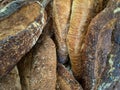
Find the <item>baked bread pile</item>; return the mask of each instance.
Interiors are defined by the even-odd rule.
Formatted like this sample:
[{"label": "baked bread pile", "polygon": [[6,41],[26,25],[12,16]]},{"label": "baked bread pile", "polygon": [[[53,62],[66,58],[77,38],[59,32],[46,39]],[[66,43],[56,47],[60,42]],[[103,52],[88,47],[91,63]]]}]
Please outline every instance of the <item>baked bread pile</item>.
[{"label": "baked bread pile", "polygon": [[0,80],[0,90],[119,90],[120,88],[120,34],[120,0],[1,0],[0,3]]}]

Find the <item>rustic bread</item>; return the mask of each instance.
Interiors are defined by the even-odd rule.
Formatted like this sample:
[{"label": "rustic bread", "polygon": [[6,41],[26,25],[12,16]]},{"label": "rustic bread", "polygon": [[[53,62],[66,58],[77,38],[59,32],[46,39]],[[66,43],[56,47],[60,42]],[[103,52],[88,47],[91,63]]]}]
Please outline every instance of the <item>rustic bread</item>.
[{"label": "rustic bread", "polygon": [[85,35],[87,31],[88,26],[91,20],[101,9],[102,0],[96,0],[98,1],[94,0],[73,0],[71,14],[70,21],[70,25],[67,36],[67,42],[68,50],[70,58],[70,60],[72,68],[73,73],[77,80],[80,80],[80,78],[82,74],[82,70],[83,68],[81,66],[81,61],[80,56],[81,56],[80,52],[82,47],[83,40],[85,37]]},{"label": "rustic bread", "polygon": [[21,58],[26,53],[34,46],[41,33],[43,28],[46,23],[46,14],[42,7],[38,3],[34,2],[33,3],[29,3],[21,8],[21,9],[17,11],[13,14],[7,18],[4,19],[0,21],[0,77],[1,77],[10,71]]},{"label": "rustic bread", "polygon": [[64,64],[65,63],[66,63],[68,59],[67,60],[68,54],[67,46],[66,44],[66,40],[68,29],[68,25],[70,14],[70,12],[72,0],[53,0],[53,21],[54,25],[53,23],[55,34],[55,38],[57,39],[55,39],[57,47],[57,51],[58,61]]},{"label": "rustic bread", "polygon": [[[119,72],[118,68],[119,64],[119,51],[119,45],[115,42],[119,42],[119,28],[120,14],[118,8],[119,3],[120,5],[120,1],[114,0],[115,1],[110,0],[106,8],[95,17],[91,22],[88,28],[88,32],[87,32],[85,40],[82,46],[83,47],[81,53],[82,56],[81,56],[83,72],[82,72],[83,74],[81,80],[82,80],[82,84],[85,90],[102,90],[111,89],[109,88],[114,82],[118,81],[120,72]],[[110,4],[113,3],[115,4]]]}]

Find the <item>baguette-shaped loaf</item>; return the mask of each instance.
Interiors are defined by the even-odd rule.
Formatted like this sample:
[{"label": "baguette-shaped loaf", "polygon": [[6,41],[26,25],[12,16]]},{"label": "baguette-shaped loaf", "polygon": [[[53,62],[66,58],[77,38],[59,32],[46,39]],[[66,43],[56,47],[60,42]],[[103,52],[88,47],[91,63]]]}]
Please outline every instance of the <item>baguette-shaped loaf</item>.
[{"label": "baguette-shaped loaf", "polygon": [[95,1],[97,0],[73,0],[72,7],[71,15],[70,20],[70,25],[67,37],[67,43],[70,59],[73,73],[77,80],[81,80],[80,79],[82,72],[81,61],[80,56],[81,56],[80,52],[82,47],[83,40],[85,36],[89,23],[91,20],[96,14],[96,13],[100,11],[99,6],[101,6],[102,1],[101,0]]},{"label": "baguette-shaped loaf", "polygon": [[[81,55],[82,65],[83,70],[82,81],[82,85],[85,90],[109,90],[111,85],[115,85],[113,84],[118,81],[119,75],[120,73],[118,69],[119,63],[119,51],[119,45],[115,43],[118,42],[119,42],[119,34],[116,33],[119,33],[119,27],[118,23],[119,23],[120,19],[119,17],[120,13],[118,9],[119,8],[118,6],[120,3],[120,1],[116,0],[110,0],[106,8],[95,17],[91,22],[88,28],[88,29],[84,43],[82,45]],[[111,4],[112,3],[114,4]]]},{"label": "baguette-shaped loaf", "polygon": [[[46,14],[44,10],[40,5],[39,3],[34,2],[32,3],[28,3],[28,4],[23,6],[23,7],[7,18],[4,18],[6,19],[0,21],[0,77],[1,77],[10,71],[23,56],[24,55],[34,46],[41,33],[43,28],[46,23]],[[6,13],[6,10],[5,11]]]},{"label": "baguette-shaped loaf", "polygon": [[[20,72],[21,81],[22,89],[23,90],[55,90],[56,84],[56,67],[57,63],[56,52],[55,44],[54,43],[50,37],[46,35],[43,36],[45,37],[42,42],[40,38],[32,50],[24,57],[22,59],[18,64],[18,68]],[[40,39],[40,44],[39,42]]]},{"label": "baguette-shaped loaf", "polygon": [[53,22],[54,22],[53,26],[54,24],[55,34],[57,46],[57,51],[58,61],[62,63],[66,63],[67,61],[68,52],[66,42],[67,33],[68,29],[68,23],[70,14],[71,2],[73,0],[53,0]]}]

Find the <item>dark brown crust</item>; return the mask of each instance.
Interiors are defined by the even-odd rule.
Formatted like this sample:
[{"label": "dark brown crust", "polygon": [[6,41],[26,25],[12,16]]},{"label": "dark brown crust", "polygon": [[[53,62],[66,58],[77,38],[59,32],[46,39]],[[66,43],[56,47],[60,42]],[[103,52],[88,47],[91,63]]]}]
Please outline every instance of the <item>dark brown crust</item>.
[{"label": "dark brown crust", "polygon": [[[94,74],[97,82],[96,81],[96,85],[95,88],[96,86],[95,90],[98,88],[96,87],[100,85],[99,84],[101,80],[101,79],[103,76],[104,72],[108,72],[107,73],[110,71],[108,70],[109,71],[105,70],[108,68],[105,68],[109,66],[107,66],[107,62],[111,63],[112,65],[112,63],[109,59],[109,55],[111,59],[110,53],[112,48],[112,35],[115,28],[115,25],[116,19],[113,19],[111,20],[106,24],[104,25],[102,29],[101,29],[99,34],[98,37],[98,41],[96,46],[95,59],[96,59],[95,62]],[[106,77],[108,76],[106,75],[105,75]]]},{"label": "dark brown crust", "polygon": [[[35,44],[41,33],[44,26],[46,22],[42,22],[38,23],[40,22],[36,22],[42,19],[41,18],[45,19],[43,20],[46,21],[46,16],[45,18],[46,14],[44,17],[45,12],[35,11],[40,13],[38,14],[40,15],[36,16],[36,18],[38,17],[39,20],[36,19],[36,21],[34,21],[34,18],[32,22],[28,22],[31,23],[31,24],[26,25],[23,30],[19,32],[19,31],[15,34],[5,38],[0,41],[0,78],[10,71],[16,64],[21,58],[24,54],[28,52]],[[38,10],[40,10],[41,9],[42,11],[41,7],[38,5],[40,4],[34,3],[27,6],[29,6],[35,4],[37,5]],[[8,17],[7,19],[9,19]],[[24,7],[23,8],[24,10]]]},{"label": "dark brown crust", "polygon": [[[100,13],[93,19],[88,28],[88,31],[86,35],[85,42],[84,44],[83,42],[83,48],[81,53],[82,57],[81,55],[82,64],[84,69],[83,68],[82,85],[83,85],[85,90],[89,90],[93,89],[98,90],[103,90],[105,89],[105,85],[104,87],[102,86],[104,82],[107,85],[109,81],[106,75],[105,73],[109,71],[111,69],[109,68],[108,70],[104,70],[107,69],[108,58],[110,51],[111,47],[112,49],[114,48],[110,46],[112,45],[111,41],[112,35],[111,36],[113,29],[114,31],[115,23],[114,24],[115,19],[118,19],[119,21],[118,15],[119,17],[119,13],[114,13],[116,8],[118,7],[118,4],[113,4],[113,5],[109,5]],[[119,1],[114,1],[114,3],[119,3]],[[102,78],[103,78],[103,81],[99,79]],[[101,85],[100,87],[100,82],[98,81],[101,81]],[[112,79],[111,84],[113,81]],[[99,88],[103,87],[102,88],[102,89]],[[108,80],[108,81],[104,81],[107,80]],[[110,2],[108,3],[110,4]],[[103,32],[104,30],[104,34]],[[96,85],[96,89],[95,87]],[[101,44],[103,45],[100,45]]]}]

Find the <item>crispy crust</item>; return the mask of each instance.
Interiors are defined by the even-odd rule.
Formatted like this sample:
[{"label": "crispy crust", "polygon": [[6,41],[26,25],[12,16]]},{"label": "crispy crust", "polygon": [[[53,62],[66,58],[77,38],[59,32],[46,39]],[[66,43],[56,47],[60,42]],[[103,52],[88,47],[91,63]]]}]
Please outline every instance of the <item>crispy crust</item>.
[{"label": "crispy crust", "polygon": [[51,90],[55,90],[56,84],[56,68],[57,64],[56,53],[56,49],[55,45],[53,41],[48,35],[44,35],[45,38],[44,39],[42,42],[38,42],[42,40],[41,39],[40,37],[38,41],[36,44],[29,53],[26,54],[18,64],[18,67],[21,80],[22,90],[47,90],[47,89]]},{"label": "crispy crust", "polygon": [[[111,2],[109,2],[106,8],[93,19],[90,24],[88,28],[88,32],[87,32],[85,40],[83,44],[83,47],[81,53],[82,67],[84,68],[83,72],[82,81],[82,85],[83,85],[85,90],[93,90],[91,89],[99,90],[103,90],[107,88],[106,86],[110,84],[113,84],[114,80],[110,80],[112,81],[109,83],[109,79],[106,78],[111,76],[107,75],[110,69],[109,60],[108,58],[111,51],[114,47],[111,47],[113,44],[111,37],[112,39],[112,34],[116,25],[115,20],[116,22],[116,18],[118,23],[119,19],[119,13],[115,13],[115,11],[119,4],[116,4],[110,5]],[[116,3],[120,3],[117,0],[113,2]],[[118,55],[117,52],[116,55]],[[114,74],[113,77],[115,77]],[[117,70],[116,67],[115,69]]]},{"label": "crispy crust", "polygon": [[96,14],[96,13],[100,11],[100,9],[98,9],[102,2],[101,1],[101,0],[100,1],[88,0],[73,0],[71,15],[70,21],[70,25],[67,37],[67,42],[69,54],[72,67],[72,72],[73,70],[74,76],[75,76],[77,80],[81,80],[80,79],[82,72],[81,61],[80,56],[81,56],[80,52],[82,47],[83,40],[85,36],[87,29],[88,26],[91,20]]},{"label": "crispy crust", "polygon": [[[24,54],[28,52],[35,44],[41,33],[43,28],[46,23],[46,14],[42,9],[38,3],[31,3],[27,5],[26,5],[23,7],[18,11],[11,16],[4,20],[0,21],[0,54],[0,78],[10,71],[16,64],[21,58]],[[32,14],[31,12],[32,10]]]},{"label": "crispy crust", "polygon": [[83,90],[81,86],[75,79],[71,73],[61,64],[58,64],[57,71],[57,90]]},{"label": "crispy crust", "polygon": [[57,50],[58,58],[59,62],[64,63],[68,62],[67,61],[68,52],[67,49],[66,40],[68,28],[67,29],[68,25],[68,22],[70,14],[71,2],[71,0],[54,0],[53,3],[53,19],[55,31],[55,34],[57,46]]}]

